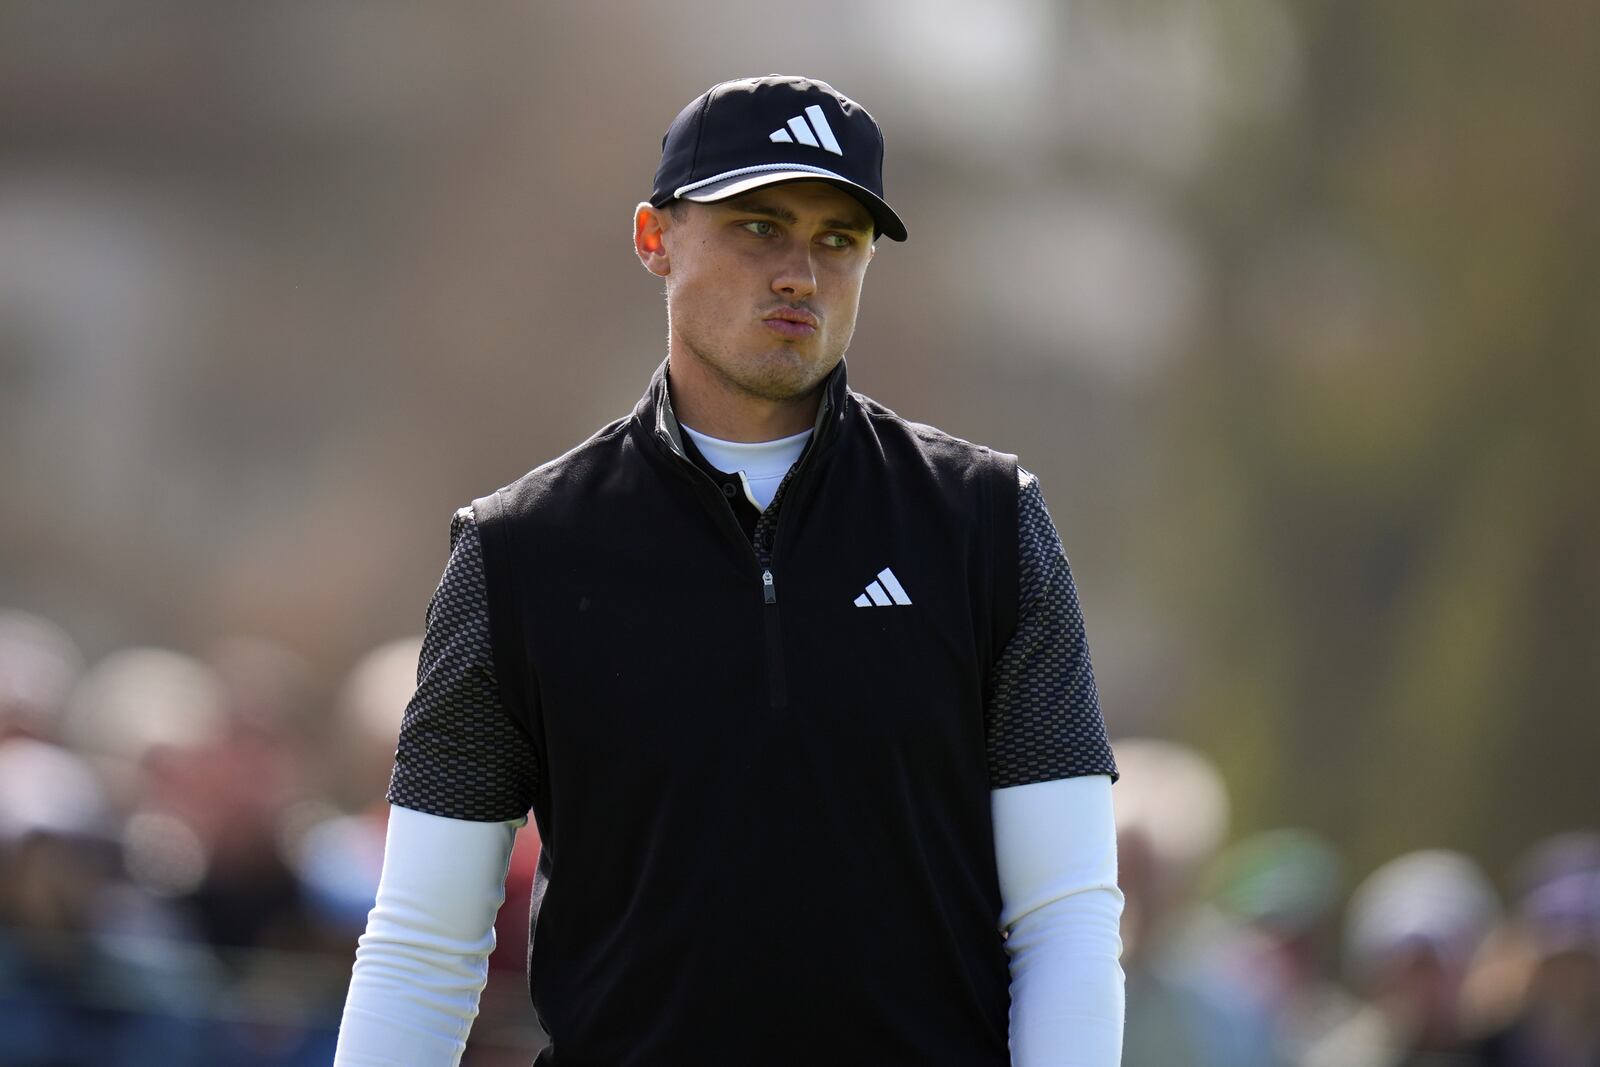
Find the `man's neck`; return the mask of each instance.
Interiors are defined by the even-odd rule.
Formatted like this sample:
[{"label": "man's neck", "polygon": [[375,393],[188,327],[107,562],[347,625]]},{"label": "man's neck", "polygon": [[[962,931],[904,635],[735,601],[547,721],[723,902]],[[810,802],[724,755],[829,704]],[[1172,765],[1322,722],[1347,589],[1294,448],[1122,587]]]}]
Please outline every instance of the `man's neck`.
[{"label": "man's neck", "polygon": [[668,384],[674,412],[679,421],[709,436],[732,442],[763,442],[791,436],[812,428],[815,422],[824,387],[821,383],[807,395],[789,400],[771,400],[750,395],[738,389],[693,355],[683,358],[669,356]]}]

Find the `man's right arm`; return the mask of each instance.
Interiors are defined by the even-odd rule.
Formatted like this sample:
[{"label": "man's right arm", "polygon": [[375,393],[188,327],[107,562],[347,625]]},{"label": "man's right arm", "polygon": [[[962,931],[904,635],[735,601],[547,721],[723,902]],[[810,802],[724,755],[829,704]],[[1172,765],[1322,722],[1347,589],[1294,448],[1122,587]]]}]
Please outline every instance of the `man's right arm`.
[{"label": "man's right arm", "polygon": [[1011,978],[1010,1045],[1015,1067],[1111,1067],[1121,1061],[1125,1000],[1119,923],[1125,901],[1118,886],[1111,785],[1117,773],[1099,704],[1082,613],[1069,564],[1035,476],[1018,467],[1019,612],[1016,628],[997,661],[985,714],[996,863]]},{"label": "man's right arm", "polygon": [[528,741],[504,710],[495,679],[481,549],[470,509],[460,510],[451,525],[451,558],[429,605],[417,687],[404,715],[388,798],[391,804],[383,871],[376,902],[359,945],[340,1030],[336,1067],[403,1064],[430,1067],[459,1063],[487,974],[487,959],[494,946],[493,921],[503,898],[507,865],[516,829],[525,823],[537,783],[537,762]]},{"label": "man's right arm", "polygon": [[360,941],[341,1022],[335,1067],[454,1067],[460,1060],[487,976],[488,958],[495,946],[493,923],[504,896],[504,883],[517,822],[485,823],[439,817],[394,806],[388,824],[383,872],[375,903]]}]

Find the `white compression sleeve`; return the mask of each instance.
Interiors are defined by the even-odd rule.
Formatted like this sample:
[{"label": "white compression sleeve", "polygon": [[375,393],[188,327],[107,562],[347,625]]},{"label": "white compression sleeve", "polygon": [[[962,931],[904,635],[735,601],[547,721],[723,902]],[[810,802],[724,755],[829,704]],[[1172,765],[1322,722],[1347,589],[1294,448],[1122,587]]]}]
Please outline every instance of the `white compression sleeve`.
[{"label": "white compression sleeve", "polygon": [[516,830],[525,821],[490,823],[444,818],[392,805],[390,811],[381,881],[365,933],[361,936],[340,1028],[334,1067],[454,1067],[461,1058],[487,975],[487,961],[495,943],[493,922],[504,897],[504,884]]},{"label": "white compression sleeve", "polygon": [[1117,886],[1116,841],[1109,776],[1096,775],[996,789],[991,795],[996,855],[1002,899],[1001,927],[1010,932],[1006,943],[1011,975],[1010,1045],[1013,1067],[1115,1067],[1120,1064],[1124,1017],[1124,978],[1120,963],[1120,918],[1124,899]]}]

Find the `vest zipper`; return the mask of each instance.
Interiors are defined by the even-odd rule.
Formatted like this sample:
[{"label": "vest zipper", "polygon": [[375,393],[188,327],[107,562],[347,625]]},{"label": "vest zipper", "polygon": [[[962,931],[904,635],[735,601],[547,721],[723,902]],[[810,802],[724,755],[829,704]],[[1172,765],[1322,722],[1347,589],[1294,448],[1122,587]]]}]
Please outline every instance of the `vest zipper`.
[{"label": "vest zipper", "polygon": [[762,571],[763,611],[767,649],[767,660],[770,702],[774,710],[782,710],[786,705],[786,684],[780,620],[778,615],[776,587],[772,572],[769,566]]},{"label": "vest zipper", "polygon": [[[778,611],[775,581],[770,566],[763,565],[759,554],[739,526],[731,508],[714,481],[701,469],[673,446],[665,434],[659,434],[660,439],[670,455],[690,472],[691,477],[714,491],[723,521],[750,550],[752,559],[761,569],[762,598],[770,704],[775,711],[786,707],[787,700],[781,629]],[[806,453],[802,453],[800,462],[804,460]],[[808,441],[807,453],[811,449]]]}]

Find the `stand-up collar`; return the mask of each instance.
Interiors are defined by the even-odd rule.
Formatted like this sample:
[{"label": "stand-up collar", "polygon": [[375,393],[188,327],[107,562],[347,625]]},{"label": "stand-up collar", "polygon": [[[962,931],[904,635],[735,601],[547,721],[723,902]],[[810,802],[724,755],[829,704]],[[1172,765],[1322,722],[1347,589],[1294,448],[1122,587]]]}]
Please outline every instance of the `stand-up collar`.
[{"label": "stand-up collar", "polygon": [[[680,426],[673,410],[668,382],[669,360],[663,360],[652,376],[648,388],[636,406],[633,416],[636,422],[680,455],[687,457]],[[847,407],[849,394],[845,359],[841,359],[824,381],[822,397],[814,424],[810,451],[817,451],[831,443],[842,423]]]}]

